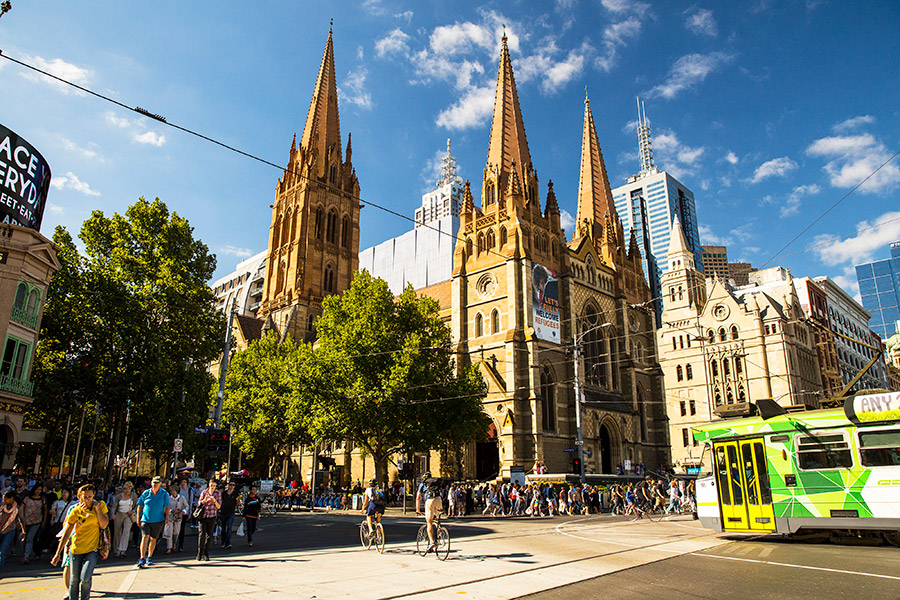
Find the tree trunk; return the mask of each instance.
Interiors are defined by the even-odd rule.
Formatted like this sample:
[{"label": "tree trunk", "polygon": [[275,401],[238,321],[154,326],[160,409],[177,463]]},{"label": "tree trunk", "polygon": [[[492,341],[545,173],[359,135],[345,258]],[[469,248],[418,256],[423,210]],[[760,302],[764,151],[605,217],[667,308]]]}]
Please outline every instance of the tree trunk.
[{"label": "tree trunk", "polygon": [[105,467],[105,480],[108,482],[111,478],[115,460],[115,456],[117,456],[120,448],[119,439],[121,432],[121,425],[124,420],[124,416],[121,411],[116,411],[113,416],[113,423],[111,430],[110,444],[108,450],[107,463]]},{"label": "tree trunk", "polygon": [[352,443],[349,439],[345,441],[343,463],[344,461],[343,478],[342,487],[346,490],[351,489],[352,483],[352,476],[351,472],[352,462]]},{"label": "tree trunk", "polygon": [[373,460],[375,467],[375,478],[378,483],[386,487],[388,483],[387,478],[388,454],[379,449],[372,454]]}]

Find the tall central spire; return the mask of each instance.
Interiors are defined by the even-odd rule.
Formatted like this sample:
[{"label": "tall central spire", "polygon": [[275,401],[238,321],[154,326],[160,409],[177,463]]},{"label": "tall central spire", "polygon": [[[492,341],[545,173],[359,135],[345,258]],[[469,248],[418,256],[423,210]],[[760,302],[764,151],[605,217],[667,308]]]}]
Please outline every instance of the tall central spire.
[{"label": "tall central spire", "polygon": [[592,224],[602,225],[607,217],[614,218],[616,214],[610,186],[597,135],[589,100],[586,95],[580,172],[577,207],[577,222],[576,233],[580,230],[585,220]]},{"label": "tall central spire", "polygon": [[658,172],[653,159],[651,132],[649,122],[646,117],[644,104],[638,96],[637,100],[638,116],[638,123],[637,127],[641,168],[639,176]]},{"label": "tall central spire", "polygon": [[507,44],[505,31],[502,38],[502,43],[489,148],[487,158],[488,168],[492,165],[500,171],[500,188],[505,189],[511,167],[514,163],[518,169],[530,168],[531,160],[526,138],[523,120],[515,83],[512,65]]},{"label": "tall central spire", "polygon": [[340,163],[342,159],[340,129],[332,34],[330,29],[312,98],[300,146],[308,153],[313,153],[321,170],[324,166],[329,151],[332,147],[337,151],[330,164]]}]

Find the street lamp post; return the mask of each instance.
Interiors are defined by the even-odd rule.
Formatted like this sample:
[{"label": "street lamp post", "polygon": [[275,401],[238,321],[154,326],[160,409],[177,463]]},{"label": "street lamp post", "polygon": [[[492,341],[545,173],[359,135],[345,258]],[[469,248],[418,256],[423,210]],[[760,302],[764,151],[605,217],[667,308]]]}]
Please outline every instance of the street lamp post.
[{"label": "street lamp post", "polygon": [[579,465],[579,481],[583,485],[585,481],[585,473],[583,443],[582,414],[582,391],[580,383],[579,365],[580,363],[580,348],[581,339],[587,334],[594,331],[609,326],[613,324],[608,322],[596,326],[583,332],[579,335],[573,337],[574,357],[574,371],[575,375],[574,379],[576,411],[576,448]]}]

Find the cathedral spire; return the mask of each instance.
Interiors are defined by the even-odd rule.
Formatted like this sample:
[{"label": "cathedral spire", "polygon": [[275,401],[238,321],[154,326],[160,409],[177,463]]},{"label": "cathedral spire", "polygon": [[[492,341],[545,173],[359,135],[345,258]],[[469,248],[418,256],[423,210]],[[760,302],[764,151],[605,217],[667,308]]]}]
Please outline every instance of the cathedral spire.
[{"label": "cathedral spire", "polygon": [[330,150],[334,148],[337,154],[332,160],[331,164],[341,163],[341,142],[332,34],[330,29],[313,94],[304,130],[300,143],[308,155],[314,156],[318,164],[317,170],[321,176]]},{"label": "cathedral spire", "polygon": [[[694,255],[691,251],[686,238],[678,216],[676,215],[673,221],[672,231],[670,237],[669,247],[667,253],[667,257],[671,266],[677,265],[679,267],[694,269]],[[675,263],[679,258],[682,263]]]},{"label": "cathedral spire", "polygon": [[515,83],[512,65],[507,44],[507,38],[504,30],[501,47],[489,148],[487,158],[488,166],[492,165],[500,171],[499,188],[505,189],[510,170],[516,165],[521,169],[530,169],[531,160],[526,138],[523,120]]},{"label": "cathedral spire", "polygon": [[576,223],[582,223],[586,220],[591,223],[599,225],[607,218],[613,218],[617,216],[602,154],[597,136],[589,100],[586,96],[581,161],[578,194]]}]

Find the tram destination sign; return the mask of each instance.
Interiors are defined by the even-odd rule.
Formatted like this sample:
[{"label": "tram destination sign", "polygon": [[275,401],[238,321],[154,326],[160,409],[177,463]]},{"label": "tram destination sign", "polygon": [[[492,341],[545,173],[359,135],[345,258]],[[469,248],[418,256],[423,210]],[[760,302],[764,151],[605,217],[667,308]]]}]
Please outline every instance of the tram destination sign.
[{"label": "tram destination sign", "polygon": [[0,222],[25,226],[39,231],[50,185],[51,173],[48,163],[34,147],[13,131],[0,124]]},{"label": "tram destination sign", "polygon": [[845,414],[850,421],[858,425],[900,420],[900,392],[891,392],[891,393],[856,395],[846,399],[844,405]]}]

